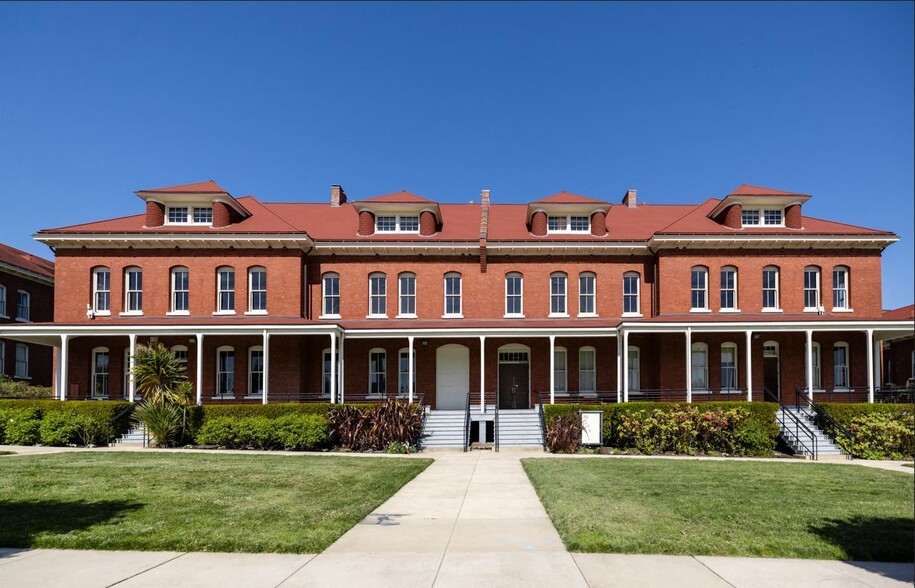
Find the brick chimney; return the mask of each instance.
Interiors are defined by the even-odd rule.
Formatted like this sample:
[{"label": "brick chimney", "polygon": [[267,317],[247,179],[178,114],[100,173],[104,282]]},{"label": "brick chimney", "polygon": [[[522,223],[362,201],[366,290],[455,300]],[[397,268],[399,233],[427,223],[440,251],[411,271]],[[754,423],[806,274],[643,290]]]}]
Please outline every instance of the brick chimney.
[{"label": "brick chimney", "polygon": [[636,208],[637,204],[636,195],[636,189],[629,189],[621,202],[629,208]]},{"label": "brick chimney", "polygon": [[341,205],[346,203],[347,197],[341,185],[331,185],[331,207],[338,207]]},{"label": "brick chimney", "polygon": [[146,200],[146,218],[145,227],[159,227],[164,225],[165,209],[163,204],[152,200]]},{"label": "brick chimney", "polygon": [[487,253],[488,224],[489,222],[490,192],[487,188],[481,191],[481,208],[480,231],[479,235],[480,241],[480,263],[481,273],[486,273],[488,264]]},{"label": "brick chimney", "polygon": [[785,211],[785,224],[787,228],[796,229],[802,229],[801,204],[792,204],[787,207]]}]

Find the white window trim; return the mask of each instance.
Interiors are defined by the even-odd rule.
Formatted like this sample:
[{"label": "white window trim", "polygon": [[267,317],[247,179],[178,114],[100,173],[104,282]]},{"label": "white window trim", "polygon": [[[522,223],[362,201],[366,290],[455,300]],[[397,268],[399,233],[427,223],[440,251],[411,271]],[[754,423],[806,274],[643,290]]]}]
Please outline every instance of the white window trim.
[{"label": "white window trim", "polygon": [[[375,232],[383,234],[418,234],[420,231],[420,220],[421,214],[384,214],[382,215],[377,215],[375,221]],[[395,218],[395,230],[385,230],[379,228],[379,218],[390,218]],[[402,218],[417,218],[417,228],[414,230],[404,230],[401,228]]]},{"label": "white window trim", "polygon": [[[235,359],[235,350],[233,346],[220,346],[215,350],[216,358],[216,362],[214,371],[216,378],[213,398],[228,399],[234,399]],[[231,394],[219,394],[219,388],[220,365],[219,363],[220,353],[224,351],[233,351],[233,390]]]},{"label": "white window trim", "polygon": [[190,307],[190,286],[189,282],[190,278],[190,273],[188,268],[183,266],[175,266],[170,271],[170,310],[166,312],[166,316],[190,316],[190,309],[186,310],[175,310],[175,306],[177,290],[175,285],[176,273],[182,271],[188,274],[188,290],[186,291],[188,294],[188,307]]},{"label": "white window trim", "polygon": [[5,374],[5,361],[6,345],[4,340],[0,340],[0,374]]},{"label": "white window trim", "polygon": [[[549,277],[549,287],[548,291],[549,299],[549,307],[550,311],[548,315],[549,318],[569,318],[570,316],[568,312],[568,277],[564,272],[552,272]],[[555,312],[551,309],[553,308],[552,301],[554,295],[552,291],[553,277],[562,277],[564,286],[562,294],[563,304],[565,310],[562,312]]]},{"label": "white window trim", "polygon": [[[822,310],[821,282],[822,278],[822,272],[820,268],[812,266],[808,266],[804,268],[803,275],[803,296],[805,304],[803,310],[803,312],[813,313]],[[808,289],[806,286],[806,276],[811,270],[815,270],[816,278],[816,284],[815,288],[816,292],[816,306],[810,307],[806,305],[806,294]]]},{"label": "white window trim", "polygon": [[328,297],[325,279],[336,278],[337,280],[338,293],[336,296],[338,300],[338,307],[342,305],[342,296],[340,292],[340,277],[338,272],[325,272],[321,277],[321,286],[322,290],[321,301],[321,313],[317,319],[340,319],[341,317],[340,313],[334,314],[325,314],[326,304]]},{"label": "white window trim", "polygon": [[187,359],[183,360],[177,357],[176,353],[180,351],[185,352],[185,357],[187,358],[187,354],[190,349],[185,345],[174,345],[169,349],[172,354],[178,359],[179,363],[187,364],[188,363]]},{"label": "white window trim", "polygon": [[[525,318],[524,311],[524,281],[523,274],[516,272],[510,272],[505,275],[504,284],[504,305],[505,313],[503,314],[503,318]],[[516,278],[520,280],[520,293],[518,296],[520,300],[521,312],[519,313],[507,313],[509,296],[508,289],[508,284],[509,278],[515,279]]]},{"label": "white window trim", "polygon": [[[228,290],[221,290],[221,273],[231,273],[233,276],[233,285],[235,282],[235,268],[231,266],[221,266],[217,268],[216,275],[216,298],[215,302],[216,306],[216,310],[212,314],[215,316],[227,316],[236,315],[236,307],[234,294],[235,294],[234,284],[232,289]],[[221,293],[223,292],[229,292],[233,293],[233,310],[226,310],[220,309]]]},{"label": "white window trim", "polygon": [[412,272],[403,272],[397,276],[398,291],[397,304],[397,313],[394,318],[403,318],[414,319],[418,316],[416,312],[412,313],[401,313],[402,301],[404,297],[402,290],[401,278],[413,277],[413,289],[414,291],[412,295],[414,310],[416,310],[417,304],[417,289],[416,274]]},{"label": "white window trim", "polygon": [[[769,206],[754,207],[742,207],[741,220],[741,224],[742,228],[772,228],[785,227],[785,208],[780,208]],[[781,222],[778,224],[765,224],[765,210],[773,211],[780,210],[781,214]],[[745,211],[757,211],[759,223],[757,224],[744,224],[742,213]]]},{"label": "white window trim", "polygon": [[[212,203],[199,203],[193,204],[189,203],[176,206],[167,206],[164,217],[164,225],[173,226],[186,226],[190,225],[197,226],[212,226],[213,208]],[[210,210],[211,221],[207,222],[194,222],[194,208],[200,209],[205,208]],[[169,221],[171,209],[187,208],[186,221]]]},{"label": "white window trim", "polygon": [[[446,272],[443,277],[443,311],[442,318],[463,318],[463,275],[459,272]],[[461,310],[457,313],[447,313],[447,306],[448,296],[447,289],[447,282],[449,278],[455,278],[456,276],[458,280],[459,292],[457,296],[459,305]]]},{"label": "white window trim", "polygon": [[[588,271],[579,273],[578,284],[579,293],[578,300],[579,312],[577,313],[577,317],[582,318],[599,318],[599,315],[597,311],[597,303],[598,299],[597,294],[598,281],[596,272]],[[593,301],[594,312],[580,312],[581,306],[581,278],[584,276],[591,277],[593,281],[593,291],[590,295]]]},{"label": "white window trim", "polygon": [[[31,380],[30,371],[30,352],[28,344],[22,343],[16,343],[14,350],[16,353],[14,356],[14,378],[21,380]],[[18,368],[20,363],[18,359],[18,350],[21,348],[25,350],[25,375],[19,375]]]},{"label": "white window trim", "polygon": [[760,312],[769,313],[779,313],[783,312],[781,307],[780,286],[780,269],[773,266],[767,266],[763,268],[762,294],[764,294],[766,290],[764,283],[765,283],[764,276],[765,272],[770,268],[775,271],[775,307],[762,307]]},{"label": "white window trim", "polygon": [[[252,346],[248,348],[247,382],[247,390],[245,398],[263,398],[263,393],[252,394],[253,384],[253,377],[255,372],[252,369],[252,357],[254,352],[259,351],[263,354],[263,346],[258,345],[256,346]],[[265,372],[263,369],[260,373],[262,377],[265,377]]]},{"label": "white window trim", "polygon": [[[719,313],[740,313],[739,302],[739,272],[737,267],[728,265],[720,268],[719,273]],[[735,307],[733,308],[727,307],[723,307],[720,305],[721,299],[720,276],[723,271],[729,271],[734,273],[734,284],[733,288]]]},{"label": "white window trim", "polygon": [[[325,375],[330,376],[330,372],[325,370],[325,358],[327,355],[331,355],[331,348],[326,348],[322,350],[320,359],[321,363],[321,396],[328,398],[330,397],[330,391],[329,386],[325,381]],[[337,355],[339,366],[339,352]]]},{"label": "white window trim", "polygon": [[[721,353],[719,357],[720,380],[720,393],[725,394],[737,394],[742,393],[740,390],[740,372],[739,349],[738,345],[733,342],[725,342],[720,345]],[[723,353],[725,348],[733,348],[734,368],[734,372],[735,388],[725,388],[723,385],[723,368]]]},{"label": "white window trim", "polygon": [[7,294],[9,293],[5,285],[0,284],[0,290],[3,294],[2,299],[4,302],[5,310],[6,312],[0,314],[0,318],[7,319],[9,318],[8,313],[7,315],[9,302]]},{"label": "white window trim", "polygon": [[834,275],[837,268],[841,268],[845,276],[845,287],[844,289],[847,306],[843,307],[832,307],[832,313],[846,313],[853,312],[853,309],[850,305],[850,269],[846,266],[837,266],[832,269],[833,277],[832,298],[834,303],[835,297],[835,286]]},{"label": "white window trim", "polygon": [[[700,388],[693,385],[691,387],[693,393],[704,394],[712,393],[709,384],[709,349],[707,344],[703,342],[696,342],[691,344],[690,355],[690,362],[692,361],[693,353],[704,349],[705,361],[704,367],[705,373],[705,388]],[[692,377],[695,377],[696,371],[695,367],[690,364]]]},{"label": "white window trim", "polygon": [[[641,389],[640,347],[629,345],[626,352],[628,375],[628,392],[640,393]],[[631,376],[633,371],[637,374],[637,378],[635,379]],[[633,382],[637,379],[637,386],[633,388]],[[633,351],[635,358],[634,362],[632,357]]]},{"label": "white window trim", "polygon": [[[569,390],[568,357],[568,349],[562,346],[554,346],[554,391],[557,393],[567,394]],[[558,386],[558,379],[555,374],[562,372],[565,376],[564,386],[561,390]],[[556,361],[555,356],[561,353],[562,355],[562,362]]]},{"label": "white window trim", "polygon": [[[381,348],[371,348],[368,353],[368,384],[366,393],[367,397],[374,398],[378,398],[386,396],[387,392],[387,354],[385,349]],[[372,372],[372,354],[382,354],[384,357],[384,372]],[[384,388],[381,392],[371,393],[372,377],[376,374],[382,374],[384,381]]]},{"label": "white window trim", "polygon": [[[823,392],[822,383],[822,373],[821,369],[822,361],[822,349],[819,342],[814,341],[812,347],[816,352],[813,356],[814,362],[813,360],[814,373],[817,377],[813,383],[813,392]],[[805,354],[804,358],[805,366],[805,387],[806,385],[806,373],[807,369],[806,346],[805,342]]]},{"label": "white window trim", "polygon": [[[597,355],[596,348],[592,346],[584,346],[579,348],[579,360],[578,364],[579,376],[579,385],[578,383],[579,393],[588,394],[594,394],[597,390]],[[594,377],[594,389],[590,390],[582,390],[582,371],[583,373],[581,357],[584,352],[589,352],[593,354],[593,369],[588,371],[593,371]]]},{"label": "white window trim", "polygon": [[[110,373],[110,368],[111,354],[109,348],[105,347],[97,347],[92,349],[90,354],[92,363],[91,365],[90,384],[90,398],[97,399],[106,399],[110,397],[110,386],[111,382]],[[96,376],[98,375],[97,368],[97,353],[107,353],[109,358],[109,371],[105,374],[108,378],[108,387],[109,393],[102,395],[96,395],[95,390]]]},{"label": "white window trim", "polygon": [[[641,273],[634,271],[627,271],[623,273],[622,288],[622,301],[623,311],[621,315],[622,317],[631,318],[639,318],[643,316],[640,310],[641,308]],[[627,277],[632,277],[636,277],[636,291],[635,295],[636,299],[636,305],[639,310],[635,312],[625,312],[625,305],[626,296],[625,287],[625,281]]]},{"label": "white window trim", "polygon": [[[690,268],[690,313],[710,313],[711,311],[709,305],[709,297],[708,268],[699,266]],[[692,299],[693,288],[692,285],[692,276],[697,270],[705,275],[703,291],[704,291],[704,300],[705,306],[701,307],[694,307]]]},{"label": "white window trim", "polygon": [[[31,323],[32,322],[30,318],[31,314],[31,295],[29,291],[23,290],[17,290],[16,311],[16,315],[15,322]],[[25,318],[19,316],[19,294],[25,294],[27,302],[25,306],[27,314]]]},{"label": "white window trim", "polygon": [[[247,295],[248,301],[247,310],[243,314],[247,316],[256,315],[268,315],[268,308],[253,310],[254,291],[252,285],[254,274],[262,271],[265,276],[265,284],[267,271],[265,266],[253,266],[248,268],[247,272],[248,280],[248,290]],[[268,291],[266,285],[263,290],[259,290],[256,292],[263,292],[266,298]]]},{"label": "white window trim", "polygon": [[[847,391],[852,389],[850,363],[851,365],[850,348],[848,343],[844,341],[836,341],[833,346],[833,390]],[[835,381],[836,366],[835,363],[835,349],[841,347],[845,349],[845,372],[846,386],[838,386]]]},{"label": "white window trim", "polygon": [[[91,302],[92,310],[95,316],[111,316],[111,272],[109,267],[100,266],[93,269],[91,274],[92,286],[92,304]],[[103,272],[108,273],[108,290],[98,290],[98,274]],[[108,310],[100,310],[98,307],[98,295],[104,292],[108,292]]]},{"label": "white window trim", "polygon": [[[401,392],[401,375],[405,374],[409,375],[409,370],[406,372],[401,371],[401,361],[404,356],[408,356],[409,348],[402,348],[398,350],[398,389],[397,396],[400,398],[405,398],[409,396],[409,387],[405,388]],[[413,369],[414,391],[414,395],[416,394],[417,384],[417,351],[414,347],[413,352]]]},{"label": "white window trim", "polygon": [[[591,219],[590,215],[576,214],[568,214],[564,215],[560,214],[547,214],[547,234],[574,234],[578,235],[591,233]],[[549,228],[549,218],[565,218],[566,229],[553,230]],[[577,230],[573,230],[571,221],[572,217],[588,219],[588,225],[586,229]]]},{"label": "white window trim", "polygon": [[[388,290],[387,285],[387,277],[386,273],[374,272],[369,274],[368,279],[368,313],[366,318],[371,319],[388,319],[387,310],[387,294]],[[384,295],[373,295],[372,290],[372,281],[373,277],[378,278],[382,278],[384,282]],[[384,306],[385,312],[382,314],[372,314],[372,300],[373,296],[384,300]]]},{"label": "white window trim", "polygon": [[143,287],[136,291],[140,293],[141,301],[140,310],[129,310],[129,299],[130,293],[135,291],[129,290],[129,279],[128,274],[134,272],[139,272],[141,281],[143,278],[143,269],[136,266],[130,266],[123,269],[123,280],[124,288],[123,297],[124,311],[119,313],[119,316],[143,316],[142,302]]}]

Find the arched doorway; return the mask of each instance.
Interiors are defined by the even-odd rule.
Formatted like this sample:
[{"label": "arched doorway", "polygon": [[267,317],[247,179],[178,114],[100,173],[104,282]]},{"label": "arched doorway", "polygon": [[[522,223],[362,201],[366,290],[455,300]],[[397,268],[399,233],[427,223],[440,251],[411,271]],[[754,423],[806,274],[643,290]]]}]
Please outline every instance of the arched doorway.
[{"label": "arched doorway", "polygon": [[455,344],[446,344],[436,349],[436,409],[441,410],[466,410],[470,379],[469,358],[469,348],[463,345]]},{"label": "arched doorway", "polygon": [[499,362],[499,409],[530,409],[530,348],[521,344],[509,344],[499,348],[498,352]]}]

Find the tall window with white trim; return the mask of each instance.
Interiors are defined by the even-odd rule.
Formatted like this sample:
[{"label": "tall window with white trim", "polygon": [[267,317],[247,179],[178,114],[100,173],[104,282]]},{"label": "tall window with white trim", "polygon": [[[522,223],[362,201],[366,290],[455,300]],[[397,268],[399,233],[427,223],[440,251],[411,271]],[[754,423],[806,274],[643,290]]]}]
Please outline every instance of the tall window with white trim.
[{"label": "tall window with white trim", "polygon": [[733,390],[738,388],[738,358],[737,345],[733,343],[724,343],[721,347],[721,388],[724,390]]},{"label": "tall window with white trim", "polygon": [[445,273],[444,280],[444,289],[445,295],[444,306],[445,316],[461,316],[462,312],[462,278],[460,273],[453,272]]},{"label": "tall window with white trim", "polygon": [[110,355],[108,347],[97,347],[92,350],[92,386],[91,395],[94,397],[109,397],[109,371]]},{"label": "tall window with white trim", "polygon": [[93,302],[93,311],[97,314],[110,314],[110,271],[108,267],[98,267],[93,269],[92,274]]},{"label": "tall window with white trim", "polygon": [[847,343],[843,342],[839,342],[834,345],[834,387],[840,389],[846,389],[850,387],[849,368],[849,347]]},{"label": "tall window with white trim", "polygon": [[369,275],[369,317],[386,317],[386,275],[382,273],[374,273]]},{"label": "tall window with white trim", "polygon": [[17,293],[17,306],[16,319],[22,321],[30,321],[30,293],[20,289]]},{"label": "tall window with white trim", "polygon": [[[331,382],[331,375],[332,357],[331,350],[328,348],[323,350],[322,357],[322,396],[330,396]],[[338,368],[336,373],[339,374],[339,360],[338,362]],[[338,359],[339,359],[339,352],[337,355]]]},{"label": "tall window with white trim", "polygon": [[567,277],[565,273],[559,272],[551,274],[550,281],[550,314],[553,315],[563,316],[567,315],[567,306],[566,302],[567,286]]},{"label": "tall window with white trim", "polygon": [[171,313],[189,313],[189,273],[187,267],[174,267],[171,272]]},{"label": "tall window with white trim", "polygon": [[596,315],[596,294],[595,290],[596,284],[596,277],[594,273],[590,272],[584,272],[579,275],[579,315]]},{"label": "tall window with white trim", "polygon": [[142,275],[142,270],[137,267],[130,267],[125,269],[125,303],[124,308],[127,313],[142,313],[142,288],[143,284]]},{"label": "tall window with white trim", "polygon": [[371,350],[369,354],[369,394],[374,395],[384,395],[386,392],[386,352],[382,349],[375,348]]},{"label": "tall window with white trim", "polygon": [[708,390],[708,348],[706,343],[693,343],[691,350],[691,386],[693,391],[704,391]]},{"label": "tall window with white trim", "polygon": [[7,318],[7,291],[4,285],[0,284],[0,316]]},{"label": "tall window with white trim", "polygon": [[401,273],[398,278],[399,302],[398,315],[401,316],[411,317],[416,316],[416,277],[414,273]]},{"label": "tall window with white trim", "polygon": [[519,316],[523,315],[523,275],[517,272],[507,273],[505,279],[505,314],[508,316]]},{"label": "tall window with white trim", "polygon": [[340,317],[340,278],[338,273],[326,273],[322,278],[322,315],[326,317]]},{"label": "tall window with white trim", "polygon": [[[812,386],[815,389],[821,388],[821,358],[820,360],[821,353],[820,344],[813,341],[812,350],[813,376]],[[806,354],[804,358],[805,374],[805,383],[807,380],[807,375],[808,371]],[[805,351],[806,349],[806,343],[805,345]]]},{"label": "tall window with white trim", "polygon": [[640,348],[636,346],[629,346],[627,350],[627,363],[628,385],[628,392],[638,392],[641,390],[640,383]]},{"label": "tall window with white trim", "polygon": [[626,272],[623,276],[623,314],[631,316],[640,314],[639,287],[640,289],[640,274],[637,272]]},{"label": "tall window with white trim", "polygon": [[[399,350],[399,369],[398,392],[399,396],[407,396],[409,393],[410,372],[409,367],[409,349],[404,348]],[[416,373],[417,369],[416,360],[416,351],[414,348],[413,353],[413,386],[414,394],[416,391]]]},{"label": "tall window with white trim", "polygon": [[779,310],[779,271],[777,267],[772,266],[768,266],[763,269],[762,280],[762,306],[764,310]]},{"label": "tall window with white trim", "polygon": [[263,267],[253,267],[248,269],[249,283],[249,312],[263,314],[267,314],[267,270]]},{"label": "tall window with white trim", "polygon": [[568,390],[567,383],[567,350],[563,347],[554,347],[554,390],[557,392],[565,392]]},{"label": "tall window with white trim", "polygon": [[696,266],[691,269],[691,310],[708,310],[708,268],[701,266]]},{"label": "tall window with white trim", "polygon": [[29,377],[29,347],[25,344],[16,344],[15,353],[15,369],[14,373],[15,377],[24,379]]},{"label": "tall window with white trim", "polygon": [[254,346],[249,349],[248,376],[248,396],[257,396],[262,397],[264,389],[264,352],[262,346]]},{"label": "tall window with white trim", "polygon": [[5,341],[0,340],[0,374],[5,374],[5,358],[6,350]]},{"label": "tall window with white trim", "polygon": [[596,392],[596,348],[587,346],[579,348],[579,392]]},{"label": "tall window with white trim", "polygon": [[234,313],[235,309],[235,272],[233,267],[220,267],[217,271],[217,313]]},{"label": "tall window with white trim", "polygon": [[234,372],[235,368],[234,361],[234,348],[230,346],[222,346],[217,349],[217,373],[216,396],[228,396],[230,397],[234,395]]},{"label": "tall window with white trim", "polygon": [[820,268],[815,266],[809,266],[804,269],[804,311],[815,311],[819,309],[820,303]]},{"label": "tall window with white trim", "polygon": [[724,311],[738,310],[737,285],[737,268],[732,266],[726,266],[721,268],[720,275],[720,309]]},{"label": "tall window with white trim", "polygon": [[844,266],[836,266],[833,270],[833,308],[837,310],[849,310],[849,298],[848,294],[849,286],[849,279],[848,281],[849,272],[848,268]]}]

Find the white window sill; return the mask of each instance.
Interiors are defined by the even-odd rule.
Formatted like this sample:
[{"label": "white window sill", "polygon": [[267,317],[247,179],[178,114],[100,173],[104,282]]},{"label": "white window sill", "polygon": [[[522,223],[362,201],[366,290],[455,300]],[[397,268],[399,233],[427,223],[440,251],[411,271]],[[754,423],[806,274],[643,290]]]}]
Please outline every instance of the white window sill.
[{"label": "white window sill", "polygon": [[747,394],[745,393],[747,392],[734,389],[721,389],[717,392],[720,394],[727,395],[742,395]]},{"label": "white window sill", "polygon": [[166,313],[166,316],[190,316],[190,311],[171,311]]},{"label": "white window sill", "polygon": [[721,308],[720,311],[722,313],[741,313],[740,309],[728,308]]},{"label": "white window sill", "polygon": [[599,318],[599,315],[596,313],[579,313],[577,318]]},{"label": "white window sill", "polygon": [[243,314],[246,316],[265,316],[269,314],[266,310],[256,310],[254,311],[247,311]]},{"label": "white window sill", "polygon": [[247,395],[243,398],[248,399],[263,399],[263,395],[261,394],[255,394],[253,395]]},{"label": "white window sill", "polygon": [[526,315],[520,314],[504,314],[503,317],[505,319],[524,319]]},{"label": "white window sill", "polygon": [[445,319],[462,319],[464,318],[462,314],[445,314],[440,318]]},{"label": "white window sill", "polygon": [[385,314],[386,315],[373,315],[371,314],[366,316],[367,319],[386,319],[389,317]]},{"label": "white window sill", "polygon": [[119,313],[119,316],[125,317],[138,316],[143,316],[143,312],[141,311],[126,311],[128,312],[123,312]]},{"label": "white window sill", "polygon": [[819,312],[819,308],[817,307],[804,307],[803,310],[804,313],[815,313]]},{"label": "white window sill", "polygon": [[26,323],[30,323],[32,322],[31,320],[18,317],[16,317],[15,321],[18,322]]},{"label": "white window sill", "polygon": [[341,319],[341,315],[337,314],[332,314],[334,315],[321,315],[317,318],[319,319]]},{"label": "white window sill", "polygon": [[710,313],[711,311],[710,309],[706,308],[691,308],[690,311],[692,313]]},{"label": "white window sill", "polygon": [[692,394],[696,394],[705,395],[711,394],[711,391],[707,389],[695,390],[695,389],[691,391]]},{"label": "white window sill", "polygon": [[569,318],[570,316],[569,314],[565,313],[550,313],[547,318]]},{"label": "white window sill", "polygon": [[399,314],[395,316],[395,318],[402,319],[414,319],[418,318],[416,314]]},{"label": "white window sill", "polygon": [[237,312],[233,311],[229,311],[223,310],[225,311],[217,311],[212,313],[213,316],[235,316]]},{"label": "white window sill", "polygon": [[29,376],[17,375],[12,376],[16,379],[23,380],[30,380],[33,379]]},{"label": "white window sill", "polygon": [[832,308],[831,312],[836,313],[849,313],[853,312],[853,309],[849,308]]},{"label": "white window sill", "polygon": [[106,311],[100,311],[94,310],[92,311],[95,317],[96,316],[111,316],[111,314],[110,310]]},{"label": "white window sill", "polygon": [[110,396],[104,395],[92,395],[88,398],[91,400],[108,400]]},{"label": "white window sill", "polygon": [[9,316],[8,316],[4,314],[0,314],[0,319],[9,319]]},{"label": "white window sill", "polygon": [[782,313],[783,311],[782,309],[778,308],[765,308],[761,309],[761,312],[766,313]]},{"label": "white window sill", "polygon": [[234,395],[214,395],[211,399],[218,400],[234,400]]},{"label": "white window sill", "polygon": [[644,316],[640,313],[626,313],[624,312],[621,316],[625,318],[640,318]]}]

